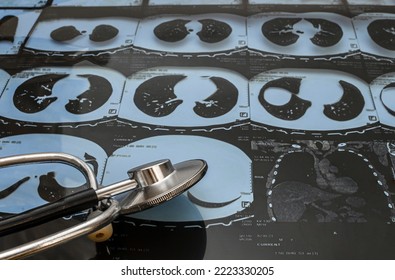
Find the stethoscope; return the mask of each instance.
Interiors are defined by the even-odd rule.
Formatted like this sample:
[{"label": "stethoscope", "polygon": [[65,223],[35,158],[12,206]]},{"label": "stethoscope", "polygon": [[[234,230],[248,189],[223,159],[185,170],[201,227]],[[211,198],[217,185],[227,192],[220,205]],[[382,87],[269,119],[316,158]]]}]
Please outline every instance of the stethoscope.
[{"label": "stethoscope", "polygon": [[99,187],[94,173],[87,163],[75,156],[63,153],[36,153],[0,158],[0,167],[30,163],[49,162],[56,162],[70,165],[78,169],[85,177],[89,187],[85,190],[70,195],[58,200],[4,219],[0,221],[0,237],[12,233],[84,210],[90,209],[90,213],[86,221],[61,231],[7,250],[0,253],[0,259],[15,259],[24,258],[83,235],[89,235],[102,241],[107,234],[105,230],[112,221],[121,215],[133,213],[158,205],[175,197],[194,185],[203,177],[207,169],[207,164],[204,160],[196,159],[182,162],[173,165],[170,160],[166,159],[145,164],[134,168],[128,171],[128,179],[103,187]]}]

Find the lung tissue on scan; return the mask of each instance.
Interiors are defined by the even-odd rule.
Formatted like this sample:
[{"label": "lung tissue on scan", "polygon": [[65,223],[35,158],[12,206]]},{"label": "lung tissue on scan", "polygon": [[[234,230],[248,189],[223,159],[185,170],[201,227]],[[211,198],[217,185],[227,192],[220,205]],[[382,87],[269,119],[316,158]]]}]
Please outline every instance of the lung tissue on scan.
[{"label": "lung tissue on scan", "polygon": [[150,116],[155,117],[161,117],[166,116],[172,113],[183,101],[180,99],[178,99],[174,92],[174,88],[177,83],[187,77],[183,75],[166,75],[164,76],[160,76],[154,77],[144,82],[136,89],[134,97],[134,102],[139,109],[143,112]]},{"label": "lung tissue on scan", "polygon": [[380,19],[372,22],[368,25],[367,29],[368,33],[374,42],[378,44],[380,46],[386,49],[393,51],[395,50],[395,20],[391,19]]},{"label": "lung tissue on scan", "polygon": [[[39,176],[39,185],[37,188],[39,194],[41,198],[49,202],[53,202],[64,197],[77,192],[82,191],[86,188],[86,183],[80,186],[74,187],[64,187],[57,181],[56,177],[56,173],[52,171],[47,173]],[[98,167],[97,159],[93,156],[85,152],[84,157],[85,162],[93,167],[94,174],[97,175],[98,170],[99,166]]]},{"label": "lung tissue on scan", "polygon": [[0,191],[0,200],[5,198],[9,196],[26,182],[30,180],[30,177],[27,176],[19,180],[13,184]]},{"label": "lung tissue on scan", "polygon": [[118,29],[110,25],[106,25],[102,24],[104,25],[99,25],[95,27],[91,34],[89,36],[90,40],[94,41],[95,42],[103,42],[114,38],[118,35],[119,31]]},{"label": "lung tissue on scan", "polygon": [[197,33],[197,34],[202,42],[203,41],[207,43],[216,43],[221,41],[225,39],[231,34],[232,30],[232,29],[227,23],[216,20],[210,19],[204,19],[199,21],[202,25],[202,30]]},{"label": "lung tissue on scan", "polygon": [[174,19],[176,20],[169,21],[162,23],[155,27],[153,32],[157,38],[163,41],[170,42],[175,42],[183,40],[190,32],[187,29],[185,25],[191,21],[187,20],[179,19]]},{"label": "lung tissue on scan", "polygon": [[83,34],[73,26],[69,25],[71,26],[65,26],[58,28],[54,30],[50,33],[50,37],[54,40],[60,42],[68,41],[73,39]]},{"label": "lung tissue on scan", "polygon": [[39,194],[41,198],[48,202],[53,202],[58,200],[71,194],[76,193],[82,191],[87,188],[85,184],[80,186],[71,188],[62,186],[56,179],[56,172],[47,172],[49,173],[39,176],[39,185],[37,189]]},{"label": "lung tissue on scan", "polygon": [[[299,37],[305,33],[304,30],[298,30],[293,26],[304,19],[300,18],[276,18],[265,22],[262,26],[262,32],[265,37],[270,41],[278,45],[283,46],[288,46],[295,43],[299,38]],[[334,45],[338,43],[341,39],[343,35],[343,31],[339,25],[333,22],[323,19],[315,19],[309,18],[304,20],[311,23],[317,32],[315,34],[310,40],[313,44],[322,47],[329,47]]]},{"label": "lung tissue on scan", "polygon": [[265,38],[266,38],[273,43],[282,46],[287,46],[295,43],[299,39],[299,35],[295,34],[293,26],[297,23],[303,19],[300,18],[276,18],[265,22],[262,26],[261,31]]},{"label": "lung tissue on scan", "polygon": [[[388,104],[387,105],[388,101],[385,101],[383,97],[384,94],[395,94],[394,90],[395,86],[395,82],[387,85],[383,88],[380,94],[380,99],[383,105],[387,112],[393,116],[395,116],[395,110],[393,109],[395,105],[395,104]],[[384,91],[387,89],[392,89],[389,91]]]},{"label": "lung tissue on scan", "polygon": [[310,39],[312,43],[318,46],[323,47],[329,47],[334,45],[338,43],[341,39],[343,35],[343,31],[339,25],[333,22],[323,19],[304,19],[307,21],[311,23],[314,27],[314,28],[318,30],[316,34],[311,38]]},{"label": "lung tissue on scan", "polygon": [[0,41],[7,41],[14,42],[16,31],[18,24],[18,17],[10,15],[11,16],[6,16],[1,19],[0,22]]},{"label": "lung tissue on scan", "polygon": [[[295,78],[285,77],[270,81],[264,85],[260,91],[258,98],[261,105],[265,108],[267,112],[276,117],[281,119],[291,121],[296,120],[302,117],[310,106],[311,106],[311,102],[300,98],[296,95],[300,92],[299,91],[301,83],[301,79]],[[282,105],[274,105],[268,102],[265,98],[265,94],[266,90],[273,87],[285,89],[291,93],[291,98],[286,104]]]},{"label": "lung tissue on scan", "polygon": [[46,109],[49,105],[57,100],[57,97],[52,96],[52,91],[55,83],[67,76],[67,74],[49,74],[45,75],[34,77],[26,81],[16,88],[13,98],[13,102],[15,107],[22,112],[27,113],[36,113]]},{"label": "lung tissue on scan", "polygon": [[343,90],[343,94],[340,100],[335,103],[331,104],[324,105],[324,115],[331,119],[338,121],[347,121],[352,119],[358,116],[362,111],[365,105],[364,97],[360,91],[357,87],[347,82],[340,80],[339,82]]},{"label": "lung tissue on scan", "polygon": [[90,84],[90,88],[86,91],[79,95],[74,99],[69,101],[65,106],[66,110],[71,113],[76,114],[83,114],[91,112],[97,109],[106,103],[111,96],[113,89],[111,83],[106,79],[102,77],[95,75],[78,75],[81,77],[87,78]]},{"label": "lung tissue on scan", "polygon": [[220,116],[225,114],[229,112],[237,103],[238,95],[238,91],[236,87],[232,83],[227,80],[223,78],[217,77],[211,77],[210,80],[213,81],[217,88],[216,92],[211,95],[202,101],[197,101],[196,105],[193,109],[196,114],[202,117],[207,118],[212,118]]}]

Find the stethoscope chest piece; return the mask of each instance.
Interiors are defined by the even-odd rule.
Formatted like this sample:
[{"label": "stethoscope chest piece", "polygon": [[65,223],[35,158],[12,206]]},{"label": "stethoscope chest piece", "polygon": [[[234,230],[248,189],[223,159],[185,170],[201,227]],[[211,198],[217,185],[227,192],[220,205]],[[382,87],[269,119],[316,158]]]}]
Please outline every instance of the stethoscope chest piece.
[{"label": "stethoscope chest piece", "polygon": [[133,213],[141,211],[147,208],[153,207],[161,203],[169,200],[180,194],[200,180],[204,175],[207,168],[206,162],[202,160],[189,160],[173,165],[170,160],[166,159],[137,167],[129,171],[128,172],[130,178],[136,180],[139,186],[139,190],[131,193],[121,201],[121,214]]},{"label": "stethoscope chest piece", "polygon": [[68,164],[80,170],[87,180],[89,188],[45,205],[35,208],[0,221],[0,236],[14,232],[80,211],[88,209],[93,210],[86,221],[73,227],[0,253],[0,258],[21,258],[65,242],[82,235],[93,233],[94,238],[101,238],[102,234],[107,235],[112,232],[97,232],[97,228],[107,229],[109,224],[120,215],[138,212],[170,200],[195,184],[206,174],[207,164],[204,160],[196,159],[182,162],[173,165],[168,158],[139,166],[128,171],[128,179],[103,187],[98,187],[95,174],[85,162],[71,155],[60,153],[39,153],[33,154],[13,156],[6,158],[0,158],[0,167],[37,162],[58,162]]}]

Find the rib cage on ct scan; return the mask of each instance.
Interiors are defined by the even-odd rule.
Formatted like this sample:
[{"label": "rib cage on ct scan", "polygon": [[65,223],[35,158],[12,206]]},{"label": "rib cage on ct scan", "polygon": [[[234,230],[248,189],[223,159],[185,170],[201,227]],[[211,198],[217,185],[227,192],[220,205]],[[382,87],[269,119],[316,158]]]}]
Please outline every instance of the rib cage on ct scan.
[{"label": "rib cage on ct scan", "polygon": [[354,26],[361,45],[361,51],[368,54],[372,55],[376,55],[380,57],[395,57],[395,37],[394,33],[395,27],[395,18],[393,14],[385,13],[380,14],[370,13],[365,13],[354,17],[353,20]]},{"label": "rib cage on ct scan", "polygon": [[50,19],[39,22],[33,31],[25,46],[26,50],[33,53],[45,53],[71,55],[78,53],[83,54],[85,52],[108,52],[130,47],[132,45],[136,31],[138,20],[133,18],[123,17],[107,17],[103,18],[72,18]]},{"label": "rib cage on ct scan", "polygon": [[[40,123],[47,123],[55,125],[61,123],[68,123],[99,122],[106,118],[114,117],[118,109],[124,82],[124,76],[113,70],[87,67],[79,67],[72,68],[62,67],[55,67],[49,70],[41,71],[37,69],[19,73],[11,78],[6,89],[0,99],[0,107],[4,113],[0,115],[6,118],[24,122],[39,124]],[[48,115],[53,116],[48,119]]]},{"label": "rib cage on ct scan", "polygon": [[248,47],[254,51],[263,52],[285,54],[295,56],[319,56],[340,54],[344,54],[358,51],[358,46],[357,39],[350,18],[332,13],[263,13],[250,16],[247,18],[248,38]]},{"label": "rib cage on ct scan", "polygon": [[154,16],[143,19],[138,28],[134,45],[139,48],[149,51],[162,51],[180,53],[227,53],[242,48],[246,48],[247,41],[244,17],[231,14],[224,14],[210,13],[212,14]]},{"label": "rib cage on ct scan", "polygon": [[[369,160],[368,155],[377,147],[369,147],[368,143],[349,144],[328,142],[301,141],[296,144],[279,146],[277,150],[278,157],[275,165],[269,174],[266,185],[267,191],[267,207],[270,218],[277,222],[329,222],[360,223],[374,220],[391,221],[394,217],[393,203],[390,198],[390,192],[384,176],[377,171]],[[349,163],[358,167],[358,174],[346,168]],[[263,143],[256,143],[258,150]]]},{"label": "rib cage on ct scan", "polygon": [[161,67],[144,70],[129,77],[125,85],[125,89],[118,118],[132,122],[138,122],[153,126],[158,125],[168,127],[201,128],[213,126],[218,127],[235,125],[239,122],[244,122],[248,119],[242,113],[248,113],[248,82],[244,77],[227,69],[194,67],[189,68],[183,67]]},{"label": "rib cage on ct scan", "polygon": [[[257,75],[250,82],[251,120],[262,125],[274,126],[282,128],[316,131],[332,131],[336,133],[343,129],[349,131],[362,129],[369,123],[373,124],[378,122],[378,117],[375,112],[375,108],[371,98],[369,85],[358,78],[348,74],[336,71],[324,70],[317,71],[286,69],[279,69]],[[280,73],[287,73],[284,77],[278,78]]]}]

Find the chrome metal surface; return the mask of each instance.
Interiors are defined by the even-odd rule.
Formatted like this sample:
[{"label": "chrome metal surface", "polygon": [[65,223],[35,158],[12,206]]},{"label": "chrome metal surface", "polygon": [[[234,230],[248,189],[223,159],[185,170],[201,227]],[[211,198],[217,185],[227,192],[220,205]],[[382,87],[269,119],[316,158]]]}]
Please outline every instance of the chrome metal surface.
[{"label": "chrome metal surface", "polygon": [[173,172],[174,172],[174,168],[172,164],[169,159],[165,159],[139,166],[128,171],[128,174],[131,179],[135,179],[141,187],[146,187],[154,184],[159,182],[163,180]]},{"label": "chrome metal surface", "polygon": [[62,231],[28,243],[18,246],[6,251],[0,252],[0,259],[16,259],[25,258],[29,256],[42,251],[49,248],[53,247],[66,242],[80,236],[88,234],[94,231],[100,227],[104,225],[109,223],[117,217],[120,210],[120,205],[116,200],[110,199],[110,206],[100,215],[77,225]]},{"label": "chrome metal surface", "polygon": [[[195,160],[191,160],[172,165],[173,171],[169,173],[168,164],[167,160],[163,162],[159,162],[159,167],[154,170],[160,169],[160,172],[156,175],[160,177],[160,180],[152,180],[153,183],[142,188],[138,191],[130,193],[128,196],[121,201],[121,214],[125,214],[137,212],[157,205],[163,202],[167,201],[180,194],[193,185],[203,177],[207,169],[207,164],[204,160]],[[166,173],[166,177],[162,175]]]},{"label": "chrome metal surface", "polygon": [[67,164],[72,166],[78,169],[86,178],[88,182],[89,187],[95,190],[97,190],[98,187],[95,174],[94,173],[87,163],[77,157],[68,154],[62,153],[50,153],[38,153],[26,154],[11,156],[3,158],[0,158],[0,167],[4,167],[8,166],[24,164],[28,163],[47,162],[57,162]]},{"label": "chrome metal surface", "polygon": [[[73,166],[80,170],[86,178],[90,187],[95,189],[98,200],[109,199],[111,205],[101,214],[94,218],[73,227],[0,253],[0,259],[8,259],[23,258],[68,241],[79,236],[91,233],[101,226],[111,222],[120,214],[126,214],[140,211],[157,205],[163,202],[167,201],[180,194],[200,180],[204,175],[207,169],[207,163],[203,160],[192,160],[179,163],[174,165],[167,159],[157,161],[140,166],[128,171],[129,179],[98,189],[97,183],[95,175],[89,166],[83,161],[71,155],[60,153],[38,153],[0,158],[0,167],[21,164],[37,162],[59,162],[68,164]],[[120,202],[110,197],[130,190],[130,193]]]},{"label": "chrome metal surface", "polygon": [[139,186],[137,181],[135,180],[128,179],[123,181],[112,184],[108,186],[103,187],[97,190],[96,193],[98,200],[100,200],[111,197],[129,191],[136,191]]}]

